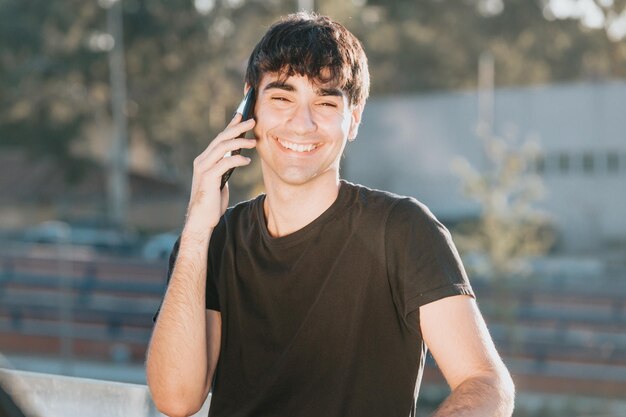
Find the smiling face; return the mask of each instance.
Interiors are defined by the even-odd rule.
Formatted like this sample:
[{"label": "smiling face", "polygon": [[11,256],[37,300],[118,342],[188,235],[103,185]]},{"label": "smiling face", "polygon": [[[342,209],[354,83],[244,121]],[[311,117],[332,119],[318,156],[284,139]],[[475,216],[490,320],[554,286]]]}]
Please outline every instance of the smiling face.
[{"label": "smiling face", "polygon": [[264,178],[267,187],[281,184],[300,185],[318,181],[337,182],[340,160],[347,138],[355,138],[360,120],[362,107],[350,105],[345,92],[327,85],[321,85],[311,81],[308,77],[297,75],[286,77],[271,73],[267,73],[262,76],[258,87],[255,114],[256,124],[253,132],[258,141],[256,149],[261,159]]}]

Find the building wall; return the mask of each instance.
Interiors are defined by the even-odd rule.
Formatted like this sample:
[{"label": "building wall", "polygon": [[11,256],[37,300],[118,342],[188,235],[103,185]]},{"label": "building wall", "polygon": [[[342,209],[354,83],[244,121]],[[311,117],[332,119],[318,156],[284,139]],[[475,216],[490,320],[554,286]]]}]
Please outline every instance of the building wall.
[{"label": "building wall", "polygon": [[[66,201],[47,203],[24,203],[9,205],[0,205],[0,231],[16,231],[49,220],[61,218],[78,219],[95,219],[104,218],[105,210],[102,201],[93,200]],[[135,198],[130,201],[128,216],[128,225],[135,229],[152,233],[181,228],[184,223],[187,202],[182,198],[164,197],[162,198]]]},{"label": "building wall", "polygon": [[[560,230],[565,248],[575,250],[591,249],[608,241],[626,241],[626,217],[622,214],[626,203],[626,81],[498,89],[494,95],[494,132],[499,135],[516,132],[513,136],[521,140],[532,135],[540,140],[543,158],[535,166],[544,181],[548,194],[539,206],[552,214]],[[415,197],[427,204],[439,218],[452,219],[475,215],[480,211],[477,204],[461,196],[459,179],[450,167],[455,156],[463,156],[479,169],[487,164],[475,132],[478,120],[478,94],[472,91],[371,99],[367,104],[357,141],[348,145],[342,175],[349,180]]]}]

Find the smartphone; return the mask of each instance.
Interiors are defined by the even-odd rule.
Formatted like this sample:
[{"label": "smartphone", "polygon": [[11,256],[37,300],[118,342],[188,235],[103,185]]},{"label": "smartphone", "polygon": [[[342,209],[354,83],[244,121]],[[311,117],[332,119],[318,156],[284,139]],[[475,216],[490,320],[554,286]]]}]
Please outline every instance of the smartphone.
[{"label": "smartphone", "polygon": [[[253,113],[255,104],[255,94],[254,89],[252,86],[248,91],[236,110],[236,113],[241,113],[242,117],[241,122],[245,121],[253,117]],[[223,174],[221,182],[220,190],[223,189],[226,183],[235,169],[233,167]],[[231,152],[231,155],[235,155],[240,154],[241,150],[242,149],[238,149]],[[245,132],[240,135],[236,138],[241,138],[245,136]]]}]

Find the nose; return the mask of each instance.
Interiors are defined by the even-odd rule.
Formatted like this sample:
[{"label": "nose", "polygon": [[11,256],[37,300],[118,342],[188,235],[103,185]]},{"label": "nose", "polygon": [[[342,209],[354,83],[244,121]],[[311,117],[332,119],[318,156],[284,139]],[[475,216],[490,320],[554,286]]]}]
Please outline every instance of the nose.
[{"label": "nose", "polygon": [[295,107],[288,120],[287,125],[291,131],[298,135],[303,136],[313,132],[317,129],[317,125],[314,119],[314,115],[308,105],[301,104]]}]

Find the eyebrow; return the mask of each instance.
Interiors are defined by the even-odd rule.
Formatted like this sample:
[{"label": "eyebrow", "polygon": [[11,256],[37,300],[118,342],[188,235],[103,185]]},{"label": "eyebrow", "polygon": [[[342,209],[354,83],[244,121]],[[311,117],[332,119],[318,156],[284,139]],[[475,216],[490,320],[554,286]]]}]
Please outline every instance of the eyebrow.
[{"label": "eyebrow", "polygon": [[282,81],[274,81],[269,83],[265,86],[264,91],[266,91],[270,89],[279,89],[291,92],[295,91],[295,89],[292,85]]},{"label": "eyebrow", "polygon": [[321,96],[334,96],[343,97],[344,95],[343,91],[337,88],[321,88],[317,90],[317,94]]},{"label": "eyebrow", "polygon": [[[271,89],[278,89],[290,92],[296,91],[294,86],[286,82],[277,80],[269,83],[265,86],[264,91]],[[336,88],[316,88],[316,94],[322,96],[334,96],[343,97],[344,95],[343,90]]]}]

